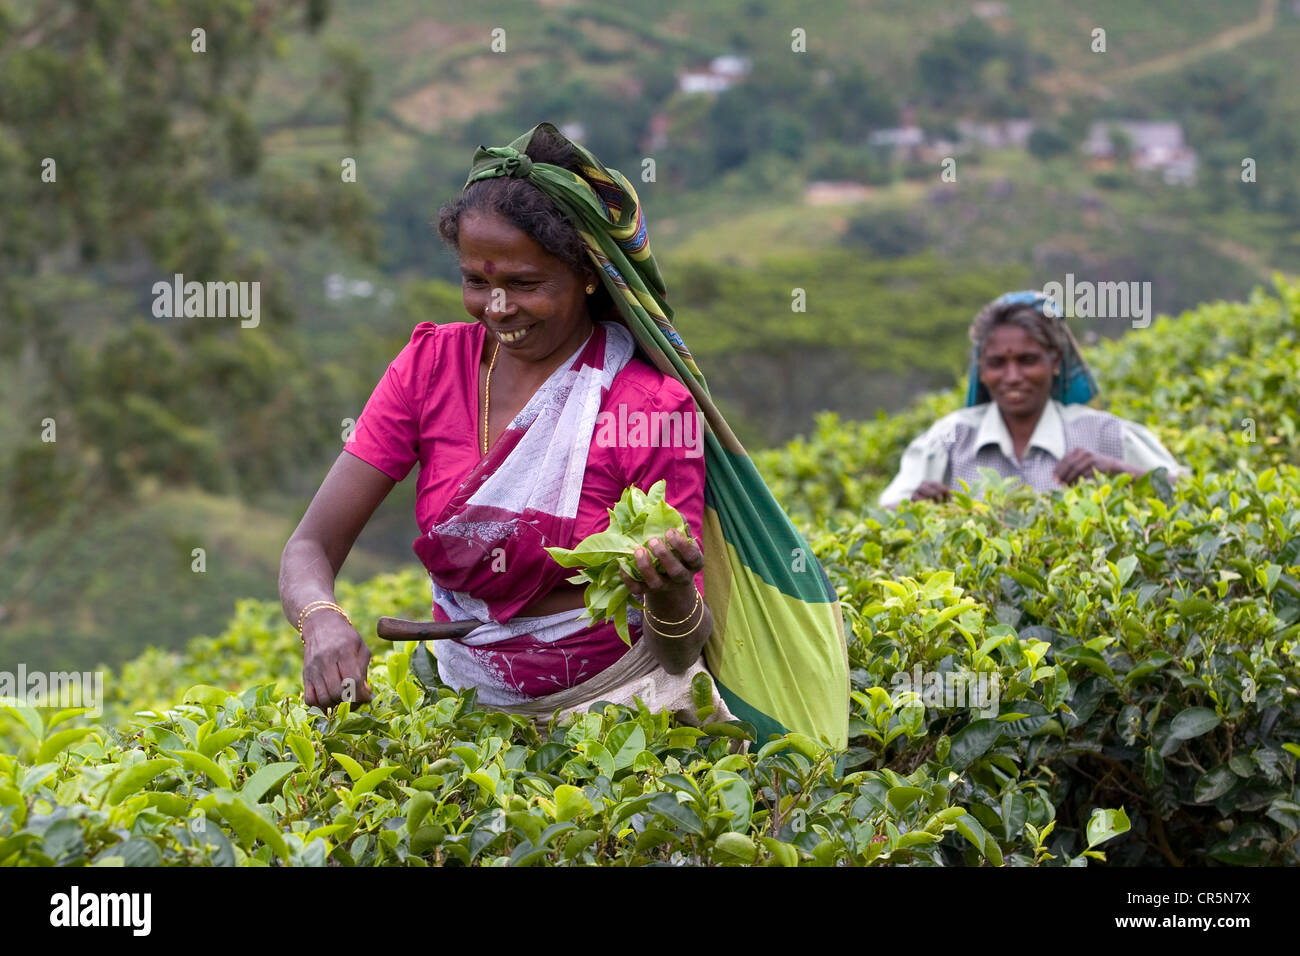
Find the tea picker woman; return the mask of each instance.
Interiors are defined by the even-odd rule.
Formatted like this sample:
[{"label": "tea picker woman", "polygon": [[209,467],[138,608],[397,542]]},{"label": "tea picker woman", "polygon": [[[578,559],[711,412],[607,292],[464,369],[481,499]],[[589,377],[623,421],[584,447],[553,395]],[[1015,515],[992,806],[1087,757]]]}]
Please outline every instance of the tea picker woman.
[{"label": "tea picker woman", "polygon": [[[372,394],[348,442],[285,548],[281,569],[281,602],[304,640],[304,700],[322,708],[340,700],[349,679],[363,702],[369,650],[333,595],[334,577],[365,522],[390,490],[418,462],[415,551],[430,575],[435,620],[479,623],[465,639],[434,642],[440,680],[456,689],[475,687],[481,705],[542,717],[585,710],[596,701],[646,705],[692,718],[691,679],[704,671],[715,679],[715,720],[740,717],[764,733],[796,728],[841,746],[847,734],[847,668],[838,602],[815,559],[793,573],[784,556],[806,545],[778,507],[715,407],[686,345],[674,328],[637,195],[626,179],[545,123],[506,146],[478,149],[462,195],[441,210],[438,230],[458,256],[468,322],[420,323]],[[671,530],[636,553],[641,582],[626,581],[646,610],[629,612],[630,648],[612,624],[582,620],[583,593],[543,548],[568,547],[609,526],[609,511],[629,485],[647,490],[660,479],[694,535],[690,540]],[[599,440],[598,415],[694,416],[698,411],[708,427],[702,448],[676,443]]]},{"label": "tea picker woman", "polygon": [[907,446],[898,473],[879,498],[881,507],[894,507],[902,500],[946,500],[960,479],[973,489],[979,481],[979,468],[989,467],[1004,477],[1014,477],[1040,491],[1057,490],[1092,474],[1140,476],[1163,467],[1171,481],[1186,473],[1148,428],[1085,405],[1097,392],[1096,384],[1056,304],[1041,293],[1030,290],[1003,294],[976,314],[969,333],[974,349],[966,408],[945,416]]}]

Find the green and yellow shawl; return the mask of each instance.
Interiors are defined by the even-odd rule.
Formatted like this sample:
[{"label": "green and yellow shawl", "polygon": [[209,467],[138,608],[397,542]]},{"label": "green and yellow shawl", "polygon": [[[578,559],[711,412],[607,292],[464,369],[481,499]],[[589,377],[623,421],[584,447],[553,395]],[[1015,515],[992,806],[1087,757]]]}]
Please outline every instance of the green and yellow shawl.
[{"label": "green and yellow shawl", "polygon": [[542,128],[563,140],[552,124],[541,124],[505,147],[479,147],[466,184],[498,176],[522,177],[546,194],[576,227],[627,327],[657,368],[688,386],[706,423],[705,450],[706,482],[703,538],[705,553],[705,597],[713,613],[714,629],[705,650],[706,663],[732,713],[756,726],[761,744],[771,734],[799,731],[838,749],[846,746],[848,731],[848,666],[843,620],[837,596],[819,562],[764,483],[754,465],[712,401],[705,379],[672,321],[673,311],[665,302],[666,288],[650,248],[643,212],[631,183],[575,142],[571,144],[582,160],[581,176],[555,165],[532,161],[525,153],[532,136]]}]

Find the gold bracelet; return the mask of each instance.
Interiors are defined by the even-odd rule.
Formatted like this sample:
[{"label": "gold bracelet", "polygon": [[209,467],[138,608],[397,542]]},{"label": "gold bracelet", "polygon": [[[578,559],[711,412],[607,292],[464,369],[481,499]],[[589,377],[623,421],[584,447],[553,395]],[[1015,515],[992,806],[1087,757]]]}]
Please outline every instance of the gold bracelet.
[{"label": "gold bracelet", "polygon": [[660,618],[656,618],[649,610],[649,603],[647,600],[645,608],[647,617],[656,622],[663,625],[672,626],[678,625],[684,623],[693,617],[701,601],[700,592],[695,588],[696,602],[686,617],[677,621],[667,621]]},{"label": "gold bracelet", "polygon": [[295,626],[300,633],[302,629],[302,623],[304,619],[310,611],[316,608],[324,606],[334,606],[334,602],[326,600],[316,600],[305,605],[300,610],[297,622]]},{"label": "gold bracelet", "polygon": [[698,590],[697,593],[697,602],[688,618],[675,623],[679,624],[691,621],[691,626],[679,633],[668,633],[655,626],[654,619],[646,610],[646,622],[650,630],[663,637],[674,639],[680,639],[692,633],[698,626],[693,620],[697,610],[702,612],[702,601],[698,600]]},{"label": "gold bracelet", "polygon": [[649,630],[663,637],[670,639],[681,639],[693,633],[698,628],[698,623],[692,623],[689,628],[679,633],[669,633],[662,631],[654,625],[653,621],[647,620],[646,624]]},{"label": "gold bracelet", "polygon": [[320,600],[306,605],[300,612],[297,624],[297,628],[301,640],[305,645],[305,635],[303,635],[303,623],[310,614],[322,609],[332,609],[338,611],[351,627],[352,623],[344,608],[333,602]]}]

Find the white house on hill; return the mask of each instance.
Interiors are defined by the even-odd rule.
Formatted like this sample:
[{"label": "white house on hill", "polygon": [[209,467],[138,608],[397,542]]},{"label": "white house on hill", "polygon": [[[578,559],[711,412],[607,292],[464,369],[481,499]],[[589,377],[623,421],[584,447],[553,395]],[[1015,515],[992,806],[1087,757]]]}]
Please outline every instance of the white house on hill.
[{"label": "white house on hill", "polygon": [[1196,153],[1186,144],[1181,124],[1174,122],[1114,121],[1102,121],[1092,123],[1083,149],[1090,158],[1101,160],[1115,159],[1115,144],[1112,133],[1116,131],[1127,137],[1132,147],[1132,164],[1135,169],[1152,171],[1161,175],[1165,182],[1173,184],[1189,184],[1194,182],[1197,163]]}]

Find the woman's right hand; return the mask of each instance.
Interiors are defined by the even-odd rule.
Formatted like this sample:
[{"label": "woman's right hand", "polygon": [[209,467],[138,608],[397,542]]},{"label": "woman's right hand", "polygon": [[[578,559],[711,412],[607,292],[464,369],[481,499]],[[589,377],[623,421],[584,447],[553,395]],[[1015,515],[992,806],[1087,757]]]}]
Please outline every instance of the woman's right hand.
[{"label": "woman's right hand", "polygon": [[947,501],[951,494],[950,489],[941,483],[933,480],[924,480],[911,495],[911,500],[916,501],[924,500]]},{"label": "woman's right hand", "polygon": [[346,699],[356,703],[368,702],[373,698],[366,678],[371,652],[361,636],[343,616],[335,612],[324,610],[308,616],[303,625],[303,635],[305,643],[303,674],[304,700],[308,706],[316,706],[324,711]]}]

